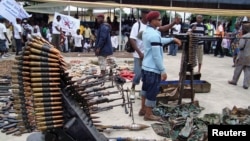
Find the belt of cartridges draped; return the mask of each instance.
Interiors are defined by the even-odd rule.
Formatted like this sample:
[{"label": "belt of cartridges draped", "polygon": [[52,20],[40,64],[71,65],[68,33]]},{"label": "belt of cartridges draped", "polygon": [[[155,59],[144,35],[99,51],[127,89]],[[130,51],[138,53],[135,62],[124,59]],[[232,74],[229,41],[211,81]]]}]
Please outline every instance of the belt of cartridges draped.
[{"label": "belt of cartridges draped", "polygon": [[62,98],[60,90],[60,72],[64,70],[66,66],[59,51],[42,38],[34,37],[31,41],[27,42],[26,46],[25,46],[21,55],[15,57],[15,64],[12,68],[12,85],[15,102],[14,107],[16,110],[20,121],[18,126],[20,131],[26,131],[30,132],[36,129],[43,131],[47,129],[63,126],[63,119]]},{"label": "belt of cartridges draped", "polygon": [[[66,137],[64,136],[65,140],[70,140],[69,136],[73,136],[75,139],[92,140],[106,140],[106,137],[99,133],[95,127],[94,129],[93,123],[95,122],[89,113],[89,107],[87,101],[83,102],[75,103],[70,98],[66,98],[67,93],[64,89],[70,90],[70,93],[75,97],[83,98],[73,86],[73,82],[66,71],[66,64],[60,52],[48,42],[42,38],[38,37],[34,37],[29,41],[27,42],[25,47],[24,47],[21,55],[15,57],[15,64],[12,68],[12,89],[14,97],[14,108],[18,116],[19,122],[17,126],[21,134],[38,130],[44,132],[48,132],[52,134],[53,130],[51,129],[57,129],[56,132],[64,133],[68,132]],[[73,131],[76,130],[85,130],[82,134],[77,131]],[[71,128],[74,123],[75,128]],[[94,100],[91,104],[95,104]],[[76,104],[82,104],[77,106]]]},{"label": "belt of cartridges draped", "polygon": [[[135,124],[134,121],[132,104],[133,102],[128,99],[128,90],[125,98],[125,90],[123,89],[123,85],[126,81],[117,75],[107,75],[103,76],[95,75],[91,75],[74,81],[67,71],[67,65],[59,51],[52,45],[42,38],[38,37],[34,37],[29,41],[27,42],[20,56],[16,56],[15,60],[15,64],[12,68],[12,90],[14,97],[14,108],[18,116],[18,123],[17,130],[19,134],[36,131],[38,130],[44,133],[46,141],[52,141],[56,140],[61,141],[73,141],[77,140],[96,141],[107,141],[108,139],[101,133],[108,128],[119,129],[128,129],[134,131],[140,130],[150,127],[142,124]],[[129,111],[133,121],[133,125],[99,125],[100,121],[96,120],[98,117],[94,115],[94,114],[112,109],[119,106],[124,108],[127,115]],[[102,107],[99,104],[115,102],[115,104]],[[102,90],[117,88],[117,90],[107,91]],[[107,85],[105,85],[107,81],[113,81]],[[109,95],[113,95],[114,98],[108,98]],[[120,99],[121,103],[117,103]]]}]

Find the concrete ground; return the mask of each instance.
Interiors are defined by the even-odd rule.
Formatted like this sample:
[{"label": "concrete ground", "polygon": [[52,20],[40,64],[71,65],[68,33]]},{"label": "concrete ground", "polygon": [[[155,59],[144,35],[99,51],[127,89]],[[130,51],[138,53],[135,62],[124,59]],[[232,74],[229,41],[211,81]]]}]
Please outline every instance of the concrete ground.
[{"label": "concrete ground", "polygon": [[[242,88],[243,78],[244,73],[242,73],[237,86],[230,85],[226,82],[231,79],[233,74],[234,69],[232,66],[232,57],[227,57],[221,58],[215,57],[212,54],[208,55],[204,55],[203,64],[201,72],[202,72],[201,80],[205,80],[211,83],[211,91],[208,93],[195,93],[195,100],[198,100],[200,105],[205,108],[199,116],[202,116],[207,113],[222,113],[222,109],[226,107],[232,108],[234,106],[245,108],[249,107],[250,95],[250,91]],[[101,124],[106,125],[128,125],[132,124],[132,119],[129,115],[124,113],[124,108],[119,106],[111,110],[102,112],[96,115],[100,117]],[[156,134],[150,126],[149,128],[139,131],[117,130],[113,130],[109,133],[103,133],[108,137],[141,137],[149,139],[163,140],[164,138]],[[178,80],[179,76],[181,59],[181,52],[177,56],[173,56],[165,55],[164,62],[167,70],[168,76],[168,80]],[[144,121],[143,118],[138,116],[138,112],[140,108],[140,100],[136,99],[133,107],[134,113],[135,123],[145,124],[149,126],[155,122]],[[26,137],[30,134],[24,134],[19,137],[15,137],[11,135],[6,135],[0,132],[0,141],[26,141]],[[117,62],[120,63],[124,62],[124,60],[133,60],[133,58],[121,58],[117,57]],[[84,58],[78,57],[64,57],[68,61],[76,59],[79,60]],[[124,88],[130,88],[132,82],[129,82],[124,85]],[[83,60],[92,59],[97,59],[94,57],[88,57]],[[183,102],[190,102],[190,99],[183,99]],[[136,89],[140,89],[141,86],[137,86]],[[197,68],[194,69],[197,71]],[[136,95],[138,96],[138,92]]]}]

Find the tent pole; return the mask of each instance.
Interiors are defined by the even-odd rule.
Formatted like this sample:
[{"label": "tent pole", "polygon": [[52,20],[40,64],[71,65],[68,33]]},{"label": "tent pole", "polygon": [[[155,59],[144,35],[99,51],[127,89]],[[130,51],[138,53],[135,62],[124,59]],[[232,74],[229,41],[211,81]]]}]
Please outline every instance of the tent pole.
[{"label": "tent pole", "polygon": [[[122,36],[121,31],[122,25],[121,21],[122,23],[122,9],[120,5],[119,16],[119,44],[118,48],[119,46],[119,51],[122,51]],[[120,4],[122,4],[122,0],[120,0]]]},{"label": "tent pole", "polygon": [[[171,17],[172,13],[172,11],[171,10],[169,15],[170,15],[169,19],[169,23],[173,22],[172,21]],[[170,2],[170,7],[172,7],[172,0]]]},{"label": "tent pole", "polygon": [[[216,28],[218,28],[218,24],[219,16],[217,14],[217,18],[216,21],[217,19],[216,24]],[[220,9],[220,3],[218,1],[218,9]]]},{"label": "tent pole", "polygon": [[[68,16],[70,16],[70,5],[68,5]],[[70,1],[71,0],[69,0],[69,1]]]},{"label": "tent pole", "polygon": [[183,23],[187,22],[185,21],[186,17],[186,12],[184,12],[184,16]]}]

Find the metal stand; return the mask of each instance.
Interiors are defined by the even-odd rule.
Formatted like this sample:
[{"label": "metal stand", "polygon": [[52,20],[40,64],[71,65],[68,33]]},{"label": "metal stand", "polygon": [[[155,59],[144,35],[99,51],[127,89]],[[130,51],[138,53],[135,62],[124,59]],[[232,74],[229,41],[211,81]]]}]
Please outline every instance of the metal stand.
[{"label": "metal stand", "polygon": [[[193,65],[189,63],[189,60],[191,56],[189,56],[190,52],[190,49],[188,49],[192,46],[190,46],[191,41],[190,43],[190,38],[189,36],[191,35],[187,35],[185,42],[186,42],[186,46],[185,44],[184,46],[182,54],[181,64],[179,78],[178,91],[179,93],[178,104],[181,104],[182,103],[182,99],[184,94],[184,88],[186,77],[186,72],[189,71],[190,71],[190,75],[191,79],[190,83],[191,87],[191,102],[193,102],[194,97],[193,80]],[[193,49],[194,47],[192,45]]]}]

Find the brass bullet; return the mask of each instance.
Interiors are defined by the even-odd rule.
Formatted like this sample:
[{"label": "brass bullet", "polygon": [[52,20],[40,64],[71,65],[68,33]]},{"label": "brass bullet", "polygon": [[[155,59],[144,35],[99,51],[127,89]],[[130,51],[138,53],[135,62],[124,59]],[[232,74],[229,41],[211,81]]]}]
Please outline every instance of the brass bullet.
[{"label": "brass bullet", "polygon": [[12,71],[13,69],[16,70],[25,70],[25,71],[29,70],[29,67],[24,66],[20,65],[13,65],[12,67]]},{"label": "brass bullet", "polygon": [[57,105],[61,105],[63,103],[61,101],[57,102],[51,101],[53,102],[40,102],[42,103],[35,102],[34,105],[36,107],[41,107],[41,106],[45,107]]},{"label": "brass bullet", "polygon": [[58,91],[62,88],[54,87],[43,87],[41,88],[32,88],[32,91],[35,92],[49,92],[54,91]]},{"label": "brass bullet", "polygon": [[59,59],[59,56],[58,56],[54,54],[43,51],[37,49],[31,48],[30,51],[35,54],[45,57],[51,57],[49,58]]},{"label": "brass bullet", "polygon": [[53,76],[51,77],[55,76],[59,77],[60,75],[60,73],[57,73],[45,72],[34,73],[36,72],[30,74],[32,75],[29,76],[34,77],[48,77]]},{"label": "brass bullet", "polygon": [[44,82],[55,81],[59,81],[60,80],[59,76],[58,78],[54,77],[53,78],[49,77],[46,77],[42,78],[31,78],[31,82]]},{"label": "brass bullet", "polygon": [[30,70],[33,72],[49,72],[56,71],[56,72],[60,71],[60,68],[56,68],[44,67],[30,67]]},{"label": "brass bullet", "polygon": [[59,119],[63,119],[63,116],[61,115],[57,115],[55,116],[47,116],[43,117],[45,116],[37,117],[36,116],[36,120],[39,121],[45,121]]},{"label": "brass bullet", "polygon": [[[45,44],[41,44],[43,45],[36,43],[32,42],[32,44],[30,41],[29,45],[31,45],[33,47],[42,51],[54,54],[59,54],[61,53],[57,51],[59,50],[55,50],[54,48],[51,48]],[[41,41],[40,43],[42,43]]]},{"label": "brass bullet", "polygon": [[57,63],[49,62],[40,62],[30,61],[29,64],[32,68],[32,66],[39,67],[58,67],[61,66]]},{"label": "brass bullet", "polygon": [[54,124],[56,125],[43,126],[39,126],[37,127],[39,131],[40,130],[44,130],[52,128],[56,128],[61,127],[64,125],[62,124]]},{"label": "brass bullet", "polygon": [[31,86],[34,87],[45,87],[58,86],[61,84],[59,83],[51,82],[47,83],[49,82],[45,83],[32,83]]},{"label": "brass bullet", "polygon": [[59,92],[43,92],[39,93],[33,93],[33,96],[36,97],[48,97],[61,95],[61,93]]},{"label": "brass bullet", "polygon": [[61,111],[62,107],[63,106],[57,106],[53,107],[42,107],[33,109],[37,112],[38,111],[45,111],[58,110],[60,109]]},{"label": "brass bullet", "polygon": [[35,113],[35,116],[53,116],[54,115],[61,114],[64,112],[62,111],[49,111],[47,112],[43,112]]},{"label": "brass bullet", "polygon": [[43,61],[50,62],[54,62],[58,63],[59,61],[59,60],[51,58],[39,56],[40,55],[32,55],[34,54],[28,56],[33,60]]},{"label": "brass bullet", "polygon": [[43,98],[34,97],[33,99],[35,104],[35,102],[37,102],[41,101],[42,102],[48,102],[53,101],[57,101],[63,99],[60,97],[41,97]]},{"label": "brass bullet", "polygon": [[48,125],[61,123],[64,121],[62,120],[53,120],[49,121],[37,122],[37,125],[40,126]]}]

